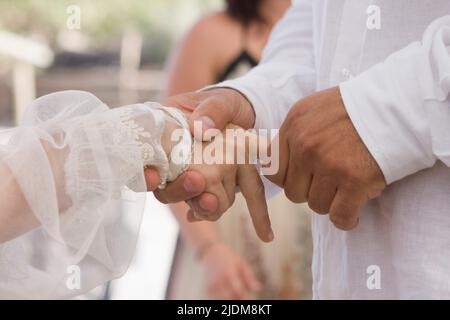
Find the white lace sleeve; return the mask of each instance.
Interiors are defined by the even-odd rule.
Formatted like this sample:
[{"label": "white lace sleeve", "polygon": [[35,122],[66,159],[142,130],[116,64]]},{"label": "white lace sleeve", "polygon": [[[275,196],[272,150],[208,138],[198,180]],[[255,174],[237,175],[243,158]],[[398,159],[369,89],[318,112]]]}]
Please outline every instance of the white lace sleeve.
[{"label": "white lace sleeve", "polygon": [[[0,132],[0,259],[0,298],[66,298],[80,294],[121,275],[126,271],[132,257],[144,207],[146,187],[143,171],[144,166],[154,166],[159,170],[161,177],[161,187],[178,176],[189,162],[191,138],[183,115],[175,109],[168,109],[154,103],[131,105],[111,110],[98,99],[89,93],[76,91],[66,91],[49,95],[36,100],[28,110],[21,126],[11,130]],[[182,128],[181,142],[172,142],[169,137],[175,128]],[[178,162],[171,161],[172,149],[178,152]]]}]

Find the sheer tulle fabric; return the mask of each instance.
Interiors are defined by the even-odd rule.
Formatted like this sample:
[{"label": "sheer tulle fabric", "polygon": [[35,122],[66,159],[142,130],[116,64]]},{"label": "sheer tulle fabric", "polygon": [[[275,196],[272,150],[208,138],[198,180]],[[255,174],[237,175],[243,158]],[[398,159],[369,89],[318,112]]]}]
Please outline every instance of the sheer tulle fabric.
[{"label": "sheer tulle fabric", "polygon": [[145,203],[146,184],[143,173],[143,166],[151,165],[159,169],[162,177],[162,184],[178,175],[183,167],[177,166],[177,172],[171,172],[171,165],[163,144],[170,146],[170,142],[162,141],[168,134],[167,130],[183,126],[182,117],[173,117],[178,113],[172,110],[168,111],[156,104],[142,104],[110,109],[94,96],[85,92],[67,91],[49,95],[36,100],[27,111],[21,126],[0,133],[5,143],[0,146],[0,165],[8,169],[10,176],[1,177],[0,189],[7,186],[11,179],[15,179],[25,200],[30,218],[36,220],[36,227],[16,238],[0,244],[0,298],[66,298],[81,294],[107,281],[120,276],[126,271],[133,254]]}]

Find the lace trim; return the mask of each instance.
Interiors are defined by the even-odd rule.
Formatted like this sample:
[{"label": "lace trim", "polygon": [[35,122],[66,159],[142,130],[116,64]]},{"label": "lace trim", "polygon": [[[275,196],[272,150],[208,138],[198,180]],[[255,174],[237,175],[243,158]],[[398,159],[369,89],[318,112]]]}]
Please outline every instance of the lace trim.
[{"label": "lace trim", "polygon": [[[145,105],[156,111],[162,111],[167,116],[174,120],[183,130],[183,135],[181,141],[172,148],[168,158],[168,167],[163,180],[161,177],[161,182],[158,189],[165,189],[167,182],[173,181],[187,169],[191,160],[192,154],[192,148],[193,140],[186,117],[179,109],[170,107],[165,107],[157,103],[151,102],[146,102]],[[177,154],[177,162],[173,161],[171,155]]]},{"label": "lace trim", "polygon": [[[83,180],[89,181],[90,177],[86,173],[74,174],[82,165],[79,160],[83,158],[83,152],[93,152],[84,142],[90,138],[82,136],[87,132],[98,134],[99,143],[104,142],[105,152],[116,154],[121,161],[116,167],[118,172],[113,179],[123,180],[133,190],[133,178],[138,181],[138,175],[142,173],[142,167],[151,166],[155,167],[160,175],[160,189],[164,189],[167,183],[174,180],[185,171],[191,160],[192,140],[187,121],[183,113],[177,109],[164,107],[156,103],[147,103],[143,105],[134,105],[106,111],[103,119],[95,118],[91,121],[75,122],[68,129],[74,128],[74,132],[80,135],[71,146],[71,150],[66,163],[66,189],[69,196],[74,200],[80,200],[84,195]],[[176,121],[184,131],[182,140],[174,146],[171,153],[167,156],[161,144],[161,138],[164,132],[167,116]],[[140,110],[144,115],[147,109],[151,114],[154,121],[154,126],[150,132],[140,125],[138,116]],[[115,199],[121,197],[121,189],[112,190]],[[181,163],[172,162],[171,155],[177,152],[177,160],[182,159]],[[143,121],[147,120],[143,117]]]}]

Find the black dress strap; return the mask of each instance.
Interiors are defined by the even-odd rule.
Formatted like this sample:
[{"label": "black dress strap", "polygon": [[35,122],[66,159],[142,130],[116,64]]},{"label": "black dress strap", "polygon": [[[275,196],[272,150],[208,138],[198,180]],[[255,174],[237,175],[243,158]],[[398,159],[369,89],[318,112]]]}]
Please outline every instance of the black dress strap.
[{"label": "black dress strap", "polygon": [[248,34],[247,29],[243,26],[242,35],[242,49],[240,53],[233,59],[219,76],[217,79],[217,82],[221,82],[228,79],[230,75],[234,73],[238,68],[241,64],[247,64],[252,68],[258,65],[259,61],[252,56],[247,49],[247,38]]},{"label": "black dress strap", "polygon": [[258,65],[258,61],[254,58],[245,50],[244,50],[234,59],[232,61],[225,70],[218,78],[217,82],[221,82],[228,79],[229,76],[242,64],[248,64],[252,68]]}]

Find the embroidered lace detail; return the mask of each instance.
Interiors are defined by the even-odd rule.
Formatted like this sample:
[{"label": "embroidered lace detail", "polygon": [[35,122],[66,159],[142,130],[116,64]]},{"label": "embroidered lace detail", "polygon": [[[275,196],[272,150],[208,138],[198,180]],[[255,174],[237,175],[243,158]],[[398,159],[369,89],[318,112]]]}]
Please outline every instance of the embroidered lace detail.
[{"label": "embroidered lace detail", "polygon": [[[24,125],[12,130],[12,134],[0,152],[9,155],[1,159],[12,174],[4,179],[16,179],[30,208],[27,214],[33,215],[40,223],[39,227],[0,246],[0,298],[33,298],[52,299],[69,298],[91,289],[108,279],[115,278],[126,270],[132,258],[143,213],[145,209],[146,185],[143,170],[146,165],[154,167],[160,172],[162,185],[178,176],[186,166],[189,153],[182,153],[190,148],[190,134],[183,114],[176,110],[169,111],[161,106],[140,104],[110,109],[96,97],[86,92],[74,91],[64,91],[42,97],[35,101],[26,112]],[[82,289],[73,290],[67,286],[67,267],[78,266],[82,272]],[[171,140],[173,129],[184,128],[183,144]],[[187,157],[175,164],[174,148]],[[28,179],[33,174],[37,179]]]},{"label": "embroidered lace detail", "polygon": [[[160,104],[152,102],[146,102],[145,105],[146,105],[154,110],[158,110],[163,112],[165,117],[170,119],[176,123],[183,132],[181,139],[177,144],[173,146],[168,158],[168,165],[167,170],[165,173],[164,179],[161,179],[160,189],[164,189],[167,183],[174,180],[185,171],[190,163],[192,155],[192,148],[193,140],[191,135],[186,117],[179,109],[161,106]],[[175,160],[173,156],[173,155],[175,155]]]},{"label": "embroidered lace detail", "polygon": [[[66,134],[71,136],[70,152],[66,165],[66,183],[67,193],[73,200],[90,199],[89,193],[93,190],[86,190],[83,185],[92,185],[105,179],[113,179],[134,190],[141,189],[138,181],[144,167],[151,166],[157,169],[160,175],[160,188],[164,188],[167,182],[174,181],[187,167],[191,158],[191,149],[192,139],[185,116],[175,108],[167,108],[155,103],[147,103],[128,106],[104,111],[101,117],[97,114],[93,117],[72,122],[66,130]],[[173,146],[173,152],[177,152],[177,159],[179,163],[174,162],[163,148],[161,140],[168,120],[175,121],[184,131],[183,137],[179,143]],[[121,198],[122,189],[111,190],[113,199]],[[107,160],[102,163],[94,160],[101,150]],[[109,167],[115,167],[114,172],[110,172]],[[94,153],[93,146],[97,147]],[[115,187],[121,184],[114,183]]]}]

